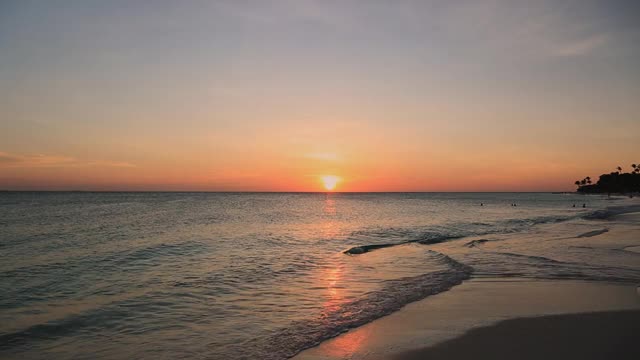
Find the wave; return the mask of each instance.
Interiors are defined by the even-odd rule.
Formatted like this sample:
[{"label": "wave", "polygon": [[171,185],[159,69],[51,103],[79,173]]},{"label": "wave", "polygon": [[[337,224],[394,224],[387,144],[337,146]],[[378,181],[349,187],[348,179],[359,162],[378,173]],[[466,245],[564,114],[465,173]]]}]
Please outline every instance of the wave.
[{"label": "wave", "polygon": [[504,252],[480,251],[473,251],[463,255],[461,261],[474,268],[474,277],[512,277],[536,279],[547,279],[556,280],[561,279],[616,282],[625,283],[637,283],[640,279],[640,270],[633,268],[621,266],[610,266],[571,261],[561,261],[542,256]]},{"label": "wave", "polygon": [[[252,359],[279,360],[288,358],[307,348],[314,346],[325,340],[336,336],[350,329],[360,326],[396,311],[407,304],[448,290],[471,276],[472,268],[456,261],[445,255],[434,251],[427,251],[425,261],[435,264],[438,270],[417,276],[390,280],[384,282],[382,287],[350,302],[327,308],[323,313],[313,319],[298,320],[285,327],[245,341],[223,345],[215,351],[224,354],[235,354],[235,359]],[[175,310],[172,306],[177,306],[163,300],[151,300],[152,296],[147,295],[109,304],[101,307],[70,315],[63,318],[38,324],[0,335],[0,351],[19,351],[38,341],[50,341],[55,339],[69,337],[75,334],[87,334],[99,328],[124,333],[131,330],[131,325],[155,312],[171,313]]]},{"label": "wave", "polygon": [[374,250],[382,248],[395,246],[398,245],[405,244],[408,242],[405,242],[401,243],[379,244],[356,246],[344,251],[343,253],[351,255],[356,255],[365,253]]},{"label": "wave", "polygon": [[473,240],[466,243],[464,246],[471,248],[481,245],[492,240],[487,239],[476,239],[478,240]]},{"label": "wave", "polygon": [[[23,307],[27,303],[32,304],[40,302],[46,302],[54,296],[63,298],[74,292],[84,296],[95,295],[97,290],[87,288],[82,286],[83,282],[91,278],[98,282],[110,279],[112,274],[122,271],[131,274],[138,274],[161,263],[168,263],[170,259],[179,259],[189,256],[195,256],[205,248],[203,241],[191,240],[179,243],[169,243],[149,244],[135,249],[114,251],[103,255],[99,254],[40,264],[20,266],[3,272],[6,289],[3,289],[6,296],[0,299],[0,308],[10,309]],[[33,279],[43,279],[48,276],[57,280],[41,281],[33,281]],[[99,291],[110,291],[114,287],[109,284]],[[31,286],[18,286],[22,283],[31,283]]]},{"label": "wave", "polygon": [[357,255],[365,253],[374,250],[395,246],[408,244],[412,243],[429,244],[434,244],[446,241],[460,238],[465,236],[453,236],[443,235],[441,236],[435,237],[418,240],[410,240],[396,243],[378,244],[373,244],[358,246],[353,247],[347,250],[343,251],[344,254],[353,255]]},{"label": "wave", "polygon": [[[459,223],[441,226],[435,226],[426,228],[410,229],[401,229],[395,228],[384,230],[378,229],[368,232],[360,231],[351,235],[364,236],[368,238],[382,238],[387,240],[390,238],[398,238],[397,242],[391,242],[368,244],[354,246],[342,252],[348,255],[360,255],[374,250],[412,243],[417,243],[425,245],[430,245],[472,236],[481,236],[495,234],[503,234],[519,232],[526,230],[533,226],[548,223],[555,223],[562,222],[578,218],[581,215],[565,215],[563,216],[544,216],[522,219],[510,219],[499,221],[493,223],[481,222]],[[478,245],[484,242],[479,240],[472,244],[466,244],[470,247]]]},{"label": "wave", "polygon": [[68,335],[80,328],[84,328],[94,326],[108,327],[114,318],[121,318],[122,315],[111,312],[99,311],[81,315],[73,316],[57,321],[53,321],[42,324],[38,324],[16,332],[0,334],[0,350],[5,350],[15,348],[39,340],[51,339],[63,337]]},{"label": "wave", "polygon": [[[360,255],[374,250],[411,243],[418,243],[427,245],[434,244],[466,237],[514,233],[524,231],[534,226],[543,224],[563,222],[580,218],[588,220],[601,219],[608,219],[614,216],[640,211],[640,204],[617,206],[609,207],[605,209],[592,211],[586,214],[582,213],[562,216],[553,215],[519,219],[508,219],[491,223],[483,222],[460,223],[419,229],[400,229],[396,228],[382,229],[377,229],[370,231],[361,231],[351,234],[371,238],[398,239],[398,241],[381,243],[358,245],[343,251],[344,254],[353,255]],[[576,237],[589,237],[599,235],[608,231],[608,229],[602,229],[581,234]],[[465,245],[471,247],[479,245],[486,241],[478,240]]]},{"label": "wave", "polygon": [[586,232],[581,234],[575,237],[578,238],[593,237],[599,235],[600,235],[609,231],[607,228],[603,228],[603,229]]},{"label": "wave", "polygon": [[582,218],[588,220],[604,220],[609,219],[615,216],[625,214],[625,213],[640,212],[640,204],[632,204],[634,205],[614,206],[608,207],[605,209],[597,210],[583,216]]},{"label": "wave", "polygon": [[[325,340],[337,336],[350,329],[361,326],[383,316],[387,315],[398,310],[407,304],[448,290],[469,278],[473,272],[473,268],[454,260],[446,255],[433,251],[428,251],[429,260],[447,266],[445,270],[436,271],[413,277],[390,280],[386,282],[382,289],[369,293],[365,296],[354,301],[343,305],[336,310],[323,314],[320,318],[313,320],[298,321],[283,329],[278,330],[272,335],[260,340],[255,353],[239,356],[238,359],[249,359],[258,358],[269,360],[290,358],[305,349],[315,346]],[[239,344],[239,349],[232,349],[237,354],[242,354],[246,349],[245,345]]]}]

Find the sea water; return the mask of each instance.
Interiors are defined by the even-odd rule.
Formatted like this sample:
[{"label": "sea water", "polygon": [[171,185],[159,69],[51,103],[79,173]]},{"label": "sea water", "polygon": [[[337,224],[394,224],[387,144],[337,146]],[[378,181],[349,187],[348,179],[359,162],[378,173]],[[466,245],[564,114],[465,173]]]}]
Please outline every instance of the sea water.
[{"label": "sea water", "polygon": [[[447,290],[472,276],[509,276],[531,278],[564,278],[631,282],[640,280],[637,254],[618,254],[614,262],[596,250],[577,249],[560,262],[544,255],[562,245],[562,239],[546,243],[540,239],[554,237],[539,230],[546,225],[586,223],[588,218],[607,216],[606,208],[626,202],[599,196],[539,193],[80,193],[0,193],[0,356],[7,359],[186,358],[229,359],[285,359],[328,338],[399,309],[406,304]],[[514,237],[524,238],[519,245],[497,251],[473,251],[485,243]]]}]

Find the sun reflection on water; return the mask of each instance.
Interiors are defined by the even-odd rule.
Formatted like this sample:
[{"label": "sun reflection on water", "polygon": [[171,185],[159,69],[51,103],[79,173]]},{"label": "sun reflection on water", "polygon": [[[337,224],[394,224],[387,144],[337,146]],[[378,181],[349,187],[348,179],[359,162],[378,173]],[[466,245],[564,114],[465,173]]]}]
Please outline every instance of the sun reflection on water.
[{"label": "sun reflection on water", "polygon": [[323,210],[324,215],[331,216],[335,216],[336,214],[336,202],[334,198],[329,194],[327,194],[325,198]]},{"label": "sun reflection on water", "polygon": [[[345,280],[345,270],[344,265],[339,264],[334,267],[327,268],[323,274],[323,280],[326,287],[326,301],[323,302],[323,316],[327,322],[340,322],[345,314],[348,318],[349,313],[344,313],[344,307],[350,298],[346,295]],[[355,333],[347,336],[342,336],[332,339],[325,350],[328,355],[338,358],[348,358],[359,351],[371,334],[356,331]]]},{"label": "sun reflection on water", "polygon": [[331,195],[328,194],[325,199],[323,205],[323,214],[326,220],[319,224],[319,228],[321,232],[323,238],[328,239],[334,239],[339,235],[340,231],[340,227],[335,218],[337,213],[336,206],[336,202]]},{"label": "sun reflection on water", "polygon": [[342,265],[338,265],[335,267],[325,269],[322,277],[323,285],[326,289],[326,293],[324,295],[325,300],[322,305],[324,310],[324,317],[329,317],[339,311],[344,303],[345,302],[343,282],[344,273],[344,269]]}]

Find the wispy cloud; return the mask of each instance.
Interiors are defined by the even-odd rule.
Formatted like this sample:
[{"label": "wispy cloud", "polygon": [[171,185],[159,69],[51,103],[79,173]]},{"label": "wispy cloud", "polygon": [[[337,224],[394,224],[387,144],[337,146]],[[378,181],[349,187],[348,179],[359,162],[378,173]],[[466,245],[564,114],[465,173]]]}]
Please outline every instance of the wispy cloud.
[{"label": "wispy cloud", "polygon": [[126,162],[103,160],[85,161],[77,159],[73,157],[55,155],[41,154],[17,154],[5,152],[0,152],[0,167],[8,168],[9,167],[19,168],[32,167],[88,167],[92,166],[103,167],[134,167],[136,165]]},{"label": "wispy cloud", "polygon": [[608,36],[603,34],[598,34],[575,41],[564,45],[558,48],[554,51],[554,55],[564,57],[585,55],[590,53],[599,47],[603,46],[608,40]]},{"label": "wispy cloud", "polygon": [[39,167],[62,166],[67,166],[75,164],[77,161],[71,157],[40,154],[30,155],[23,155],[4,152],[0,152],[0,165],[4,167]]},{"label": "wispy cloud", "polygon": [[132,168],[130,167],[135,167],[137,166],[131,163],[119,161],[111,161],[107,160],[105,161],[91,161],[86,163],[87,166],[91,166],[112,167],[125,167]]}]

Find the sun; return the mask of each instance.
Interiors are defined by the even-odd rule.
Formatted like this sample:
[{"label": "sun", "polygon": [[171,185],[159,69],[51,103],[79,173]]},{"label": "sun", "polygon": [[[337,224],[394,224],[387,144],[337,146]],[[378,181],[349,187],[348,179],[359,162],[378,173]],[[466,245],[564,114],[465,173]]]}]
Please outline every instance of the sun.
[{"label": "sun", "polygon": [[337,176],[333,175],[325,175],[320,177],[320,179],[323,184],[324,188],[328,191],[333,191],[341,180],[341,178]]}]

